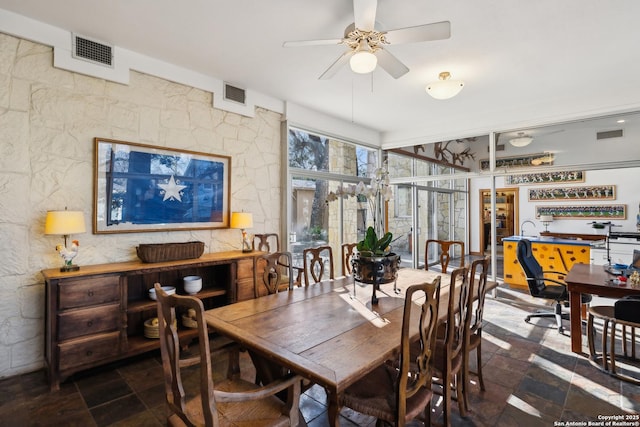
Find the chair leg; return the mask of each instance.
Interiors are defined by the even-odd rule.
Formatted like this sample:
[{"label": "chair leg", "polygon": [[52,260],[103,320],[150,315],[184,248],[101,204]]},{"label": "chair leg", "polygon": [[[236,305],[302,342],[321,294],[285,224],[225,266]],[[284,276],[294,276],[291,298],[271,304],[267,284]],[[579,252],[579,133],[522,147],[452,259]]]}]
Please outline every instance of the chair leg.
[{"label": "chair leg", "polygon": [[595,361],[597,357],[595,347],[595,342],[594,344],[595,339],[594,316],[590,313],[588,314],[587,333],[589,352],[591,360]]},{"label": "chair leg", "polygon": [[558,332],[562,334],[564,331],[564,329],[562,325],[562,305],[560,302],[556,302],[555,309],[555,316],[558,328]]},{"label": "chair leg", "polygon": [[470,358],[469,352],[465,350],[465,354],[463,359],[462,374],[461,372],[462,380],[462,384],[464,387],[463,394],[465,407],[467,408],[470,406],[468,399],[468,393],[470,386],[470,373],[469,362]]},{"label": "chair leg", "polygon": [[[610,373],[614,375],[616,374],[615,357],[615,346],[616,326],[616,322],[612,320],[611,323],[611,327],[610,346],[609,350],[610,358]],[[624,331],[624,324],[622,327]],[[623,335],[623,339],[625,339],[624,334]]]},{"label": "chair leg", "polygon": [[481,340],[476,349],[477,365],[477,371],[478,379],[481,391],[486,391],[483,379],[482,366],[482,353],[481,346],[482,348],[481,342]]},{"label": "chair leg", "polygon": [[[604,319],[602,335],[602,344],[601,342],[602,350],[602,366],[603,370],[607,371],[608,370],[608,366],[607,355],[608,354],[607,347],[607,337],[609,326],[609,321],[608,319]],[[612,334],[615,335],[615,329]]]},{"label": "chair leg", "polygon": [[466,396],[467,390],[466,383],[463,377],[464,375],[462,370],[456,374],[454,378],[456,391],[456,399],[457,397],[459,411],[461,416],[467,418],[467,406],[466,401],[467,397]]},{"label": "chair leg", "polygon": [[445,426],[451,426],[451,421],[450,417],[451,413],[451,375],[447,372],[443,377],[442,391],[443,393],[443,418]]}]

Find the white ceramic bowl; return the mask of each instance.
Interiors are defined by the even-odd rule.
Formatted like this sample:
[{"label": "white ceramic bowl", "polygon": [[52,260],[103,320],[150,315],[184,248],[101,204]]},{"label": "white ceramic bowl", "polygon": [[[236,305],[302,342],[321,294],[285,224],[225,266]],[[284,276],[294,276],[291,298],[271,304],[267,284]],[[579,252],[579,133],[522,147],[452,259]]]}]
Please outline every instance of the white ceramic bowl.
[{"label": "white ceramic bowl", "polygon": [[190,295],[194,295],[198,293],[202,288],[202,278],[199,276],[185,276],[183,279],[184,289],[186,293]]},{"label": "white ceramic bowl", "polygon": [[[168,294],[168,295],[175,294],[176,290],[176,288],[175,287],[167,286],[163,286],[162,288],[164,292]],[[155,288],[151,288],[148,292],[149,294],[149,298],[153,300],[157,300]]]}]

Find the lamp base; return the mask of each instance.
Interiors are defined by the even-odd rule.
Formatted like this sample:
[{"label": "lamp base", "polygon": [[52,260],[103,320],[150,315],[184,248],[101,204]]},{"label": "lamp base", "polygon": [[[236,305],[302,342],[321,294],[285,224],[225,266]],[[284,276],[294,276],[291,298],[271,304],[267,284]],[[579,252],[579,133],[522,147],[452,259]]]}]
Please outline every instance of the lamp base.
[{"label": "lamp base", "polygon": [[248,238],[246,231],[242,228],[242,252],[245,253],[252,252],[253,250],[252,246]]},{"label": "lamp base", "polygon": [[61,272],[68,272],[77,271],[81,268],[77,265],[73,265],[65,265],[62,267],[60,269]]}]

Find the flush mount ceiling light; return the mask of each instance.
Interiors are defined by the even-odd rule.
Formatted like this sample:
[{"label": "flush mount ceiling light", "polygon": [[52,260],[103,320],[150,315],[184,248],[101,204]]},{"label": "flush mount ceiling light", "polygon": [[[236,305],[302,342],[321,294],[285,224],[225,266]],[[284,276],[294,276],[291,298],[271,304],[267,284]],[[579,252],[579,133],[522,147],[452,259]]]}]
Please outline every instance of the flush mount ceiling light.
[{"label": "flush mount ceiling light", "polygon": [[350,66],[353,72],[361,74],[366,74],[372,72],[376,68],[377,64],[377,58],[368,45],[365,40],[362,40],[360,46],[356,52],[351,56],[350,61]]},{"label": "flush mount ceiling light", "polygon": [[527,135],[526,136],[524,132],[518,132],[518,136],[509,140],[510,144],[516,147],[524,147],[530,144],[533,140],[533,138]]},{"label": "flush mount ceiling light", "polygon": [[455,96],[461,91],[464,86],[464,82],[457,80],[450,80],[450,72],[440,72],[438,81],[428,84],[425,91],[434,98],[437,99],[442,100],[451,98]]}]

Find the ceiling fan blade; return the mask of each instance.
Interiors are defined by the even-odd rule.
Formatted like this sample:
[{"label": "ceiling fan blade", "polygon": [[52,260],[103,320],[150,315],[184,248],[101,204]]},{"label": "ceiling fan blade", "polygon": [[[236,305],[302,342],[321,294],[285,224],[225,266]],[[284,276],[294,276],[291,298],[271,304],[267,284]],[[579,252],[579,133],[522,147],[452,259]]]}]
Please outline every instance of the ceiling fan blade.
[{"label": "ceiling fan blade", "polygon": [[409,72],[409,68],[406,66],[399,60],[385,49],[381,49],[374,52],[378,60],[377,64],[380,66],[394,78],[397,79],[401,77],[405,74]]},{"label": "ceiling fan blade", "polygon": [[375,25],[376,12],[377,6],[377,0],[353,0],[354,8],[354,16],[355,28],[362,30],[369,31],[373,30]]},{"label": "ceiling fan blade", "polygon": [[342,55],[326,70],[319,76],[319,80],[324,80],[329,79],[335,75],[340,68],[348,62],[350,57],[353,55],[354,51],[348,50]]},{"label": "ceiling fan blade", "polygon": [[283,47],[302,47],[306,46],[329,45],[337,45],[342,43],[344,39],[321,39],[317,40],[293,41],[287,41],[283,42]]},{"label": "ceiling fan blade", "polygon": [[385,37],[390,44],[413,43],[418,42],[439,40],[449,38],[451,34],[449,20],[440,22],[416,26],[387,31]]}]

